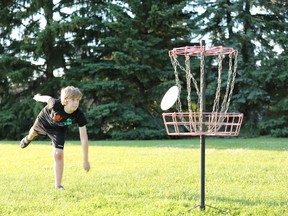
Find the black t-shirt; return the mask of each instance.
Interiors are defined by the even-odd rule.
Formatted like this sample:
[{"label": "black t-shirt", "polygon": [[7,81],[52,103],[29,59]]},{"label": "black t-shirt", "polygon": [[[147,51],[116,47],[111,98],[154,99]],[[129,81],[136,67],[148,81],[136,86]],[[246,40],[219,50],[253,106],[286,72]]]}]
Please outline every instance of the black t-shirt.
[{"label": "black t-shirt", "polygon": [[87,120],[82,110],[79,108],[73,112],[74,113],[69,114],[64,111],[64,107],[61,103],[60,99],[56,99],[52,98],[48,100],[47,105],[43,108],[39,114],[35,123],[38,121],[38,125],[34,128],[40,132],[44,130],[46,135],[47,131],[46,130],[57,129],[61,131],[66,131],[67,127],[70,125],[74,124],[78,124],[79,127],[85,126],[87,124]]}]

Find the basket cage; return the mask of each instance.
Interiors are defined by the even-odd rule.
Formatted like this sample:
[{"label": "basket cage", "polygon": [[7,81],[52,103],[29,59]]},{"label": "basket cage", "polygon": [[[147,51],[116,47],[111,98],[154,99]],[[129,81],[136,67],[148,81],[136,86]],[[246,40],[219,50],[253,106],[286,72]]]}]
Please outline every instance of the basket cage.
[{"label": "basket cage", "polygon": [[[183,92],[187,93],[187,103],[181,104],[181,99],[179,94],[176,105],[178,112],[163,113],[162,115],[167,134],[176,136],[179,135],[196,136],[200,135],[215,136],[238,136],[241,128],[243,118],[243,114],[235,113],[229,113],[228,110],[234,86],[237,66],[237,58],[238,52],[232,48],[222,47],[223,46],[213,47],[207,47],[203,46],[190,46],[175,48],[169,51],[169,54],[174,71],[176,84],[181,92],[182,80],[186,78],[186,92],[183,88]],[[217,85],[211,85],[212,83],[203,84],[206,83],[205,68],[205,56],[211,56],[211,60],[215,61],[215,57],[218,65],[215,79],[217,80]],[[209,87],[215,90],[215,95],[212,99],[214,103],[211,111],[209,112],[203,109],[206,105],[208,109],[208,105],[206,102],[205,89],[208,85]],[[193,75],[193,65],[197,67],[200,66],[200,73],[198,78]],[[198,101],[196,105],[198,112],[194,112],[192,107],[196,104],[191,102],[193,97]],[[183,111],[182,106],[184,104],[188,106],[188,111]],[[191,57],[194,58],[193,62],[197,65],[190,63]],[[194,84],[195,90],[191,93],[191,88]],[[185,73],[179,73],[178,70]],[[225,61],[225,57],[229,57]],[[199,83],[199,77],[200,79],[200,86]],[[225,73],[222,72],[224,69]]]},{"label": "basket cage", "polygon": [[201,135],[212,136],[238,136],[239,134],[243,118],[243,114],[233,113],[221,113],[203,112],[205,113],[193,112],[192,113],[186,112],[180,113],[175,112],[173,113],[163,113],[162,115],[166,130],[168,135],[177,136],[179,135],[184,136],[197,136]]}]

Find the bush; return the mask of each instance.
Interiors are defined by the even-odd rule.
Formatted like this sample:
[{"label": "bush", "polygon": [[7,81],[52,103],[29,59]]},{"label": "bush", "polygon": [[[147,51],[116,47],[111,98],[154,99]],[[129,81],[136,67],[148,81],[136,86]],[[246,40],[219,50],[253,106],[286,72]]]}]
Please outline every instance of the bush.
[{"label": "bush", "polygon": [[282,117],[274,119],[269,120],[264,122],[259,125],[260,130],[260,134],[263,135],[271,135],[279,137],[287,137],[287,127],[284,126],[286,126],[288,121],[287,117],[283,116]]},{"label": "bush", "polygon": [[275,137],[288,137],[288,127],[285,127],[281,129],[279,128],[271,130],[271,135]]}]

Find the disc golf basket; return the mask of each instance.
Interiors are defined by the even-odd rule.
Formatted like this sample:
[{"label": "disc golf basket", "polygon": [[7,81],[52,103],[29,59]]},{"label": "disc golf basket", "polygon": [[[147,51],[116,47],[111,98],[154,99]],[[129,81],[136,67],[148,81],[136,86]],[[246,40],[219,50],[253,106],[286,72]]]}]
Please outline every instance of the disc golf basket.
[{"label": "disc golf basket", "polygon": [[[178,112],[163,113],[162,115],[167,134],[171,136],[200,136],[201,158],[201,195],[200,209],[205,210],[205,136],[238,136],[241,126],[243,118],[243,114],[235,113],[229,113],[228,111],[234,87],[237,67],[237,57],[238,53],[235,49],[220,46],[216,47],[206,47],[203,40],[199,46],[190,46],[175,48],[169,51],[169,55],[174,71],[176,85],[179,90],[176,106]],[[206,76],[210,71],[206,72],[205,63],[208,59],[218,71],[215,76],[216,84],[212,91],[209,84],[209,92],[215,92],[214,100],[210,99],[213,104],[209,104],[210,110],[206,111],[206,90],[208,89],[206,85]],[[181,91],[186,93],[187,106],[185,109],[181,102]],[[181,77],[186,77],[186,91],[182,91],[182,87],[184,82]],[[199,71],[193,71],[191,66],[199,64]],[[192,93],[197,96],[192,101]],[[185,76],[181,75],[183,72]]]}]

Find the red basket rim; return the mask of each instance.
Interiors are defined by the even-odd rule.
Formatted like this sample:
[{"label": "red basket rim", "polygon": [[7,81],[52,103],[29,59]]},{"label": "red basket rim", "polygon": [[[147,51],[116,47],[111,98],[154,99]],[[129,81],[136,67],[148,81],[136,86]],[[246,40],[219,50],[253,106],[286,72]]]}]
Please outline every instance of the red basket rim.
[{"label": "red basket rim", "polygon": [[211,47],[199,46],[184,46],[186,47],[181,47],[175,48],[169,51],[169,55],[170,57],[174,55],[196,56],[200,56],[203,54],[206,56],[212,56],[222,54],[231,54],[238,55],[238,51],[232,48],[220,46]]}]

